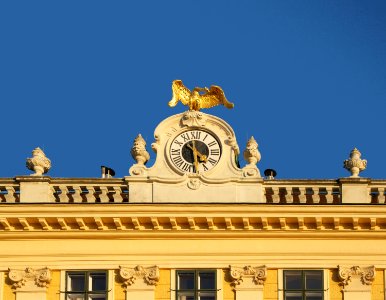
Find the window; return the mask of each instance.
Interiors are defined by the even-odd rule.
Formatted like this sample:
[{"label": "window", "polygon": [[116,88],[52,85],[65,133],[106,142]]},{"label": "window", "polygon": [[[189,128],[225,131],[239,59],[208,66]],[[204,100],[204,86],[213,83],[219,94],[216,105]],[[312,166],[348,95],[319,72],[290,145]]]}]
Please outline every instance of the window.
[{"label": "window", "polygon": [[324,300],[324,287],[323,270],[284,270],[283,273],[284,285],[283,283],[284,296],[284,300]]},{"label": "window", "polygon": [[66,271],[65,296],[65,300],[108,300],[107,281],[108,277],[106,271]]},{"label": "window", "polygon": [[176,273],[176,300],[216,300],[217,289],[216,288],[216,270],[177,270]]}]

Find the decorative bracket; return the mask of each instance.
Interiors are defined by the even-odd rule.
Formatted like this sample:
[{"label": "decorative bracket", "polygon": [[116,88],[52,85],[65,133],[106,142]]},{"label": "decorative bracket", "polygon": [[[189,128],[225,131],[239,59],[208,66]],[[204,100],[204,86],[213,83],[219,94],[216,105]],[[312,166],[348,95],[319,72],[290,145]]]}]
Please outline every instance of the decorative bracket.
[{"label": "decorative bracket", "polygon": [[256,285],[264,285],[264,280],[265,282],[267,274],[267,270],[266,266],[254,267],[250,266],[250,265],[242,267],[239,267],[230,265],[230,275],[232,279],[232,281],[231,285],[236,286],[242,284],[240,283],[244,281],[244,278],[251,278],[255,284]]},{"label": "decorative bracket", "polygon": [[40,288],[48,287],[51,280],[51,274],[50,269],[46,268],[39,269],[27,268],[25,270],[9,269],[9,273],[8,275],[9,279],[13,282],[13,288],[17,289],[21,288],[29,283],[35,284],[36,287],[42,287]]},{"label": "decorative bracket", "polygon": [[129,285],[130,286],[134,285],[136,280],[139,278],[143,278],[144,282],[148,285],[157,285],[159,280],[160,275],[158,266],[144,267],[139,265],[133,268],[129,268],[120,266],[119,274],[123,282],[123,286],[127,289]]}]

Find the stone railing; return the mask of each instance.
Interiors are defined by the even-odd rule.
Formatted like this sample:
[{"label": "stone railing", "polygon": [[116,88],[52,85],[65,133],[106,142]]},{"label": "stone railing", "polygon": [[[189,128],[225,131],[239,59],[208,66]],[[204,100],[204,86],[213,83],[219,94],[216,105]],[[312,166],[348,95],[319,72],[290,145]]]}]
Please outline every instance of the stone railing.
[{"label": "stone railing", "polygon": [[386,181],[384,180],[372,180],[371,186],[369,187],[370,191],[371,203],[381,204],[385,204],[386,202],[386,197],[385,193],[386,189]]},{"label": "stone railing", "polygon": [[14,179],[8,178],[4,178],[6,179],[0,179],[0,202],[3,203],[11,203],[20,202],[20,185]]},{"label": "stone railing", "polygon": [[128,202],[128,189],[123,180],[119,179],[81,179],[83,180],[75,179],[53,179],[50,184],[52,193],[53,202],[66,203],[104,203],[113,202],[115,203]]},{"label": "stone railing", "polygon": [[335,180],[270,180],[264,182],[264,191],[266,203],[289,204],[337,204],[341,203],[341,191],[339,183]]},{"label": "stone railing", "polygon": [[[130,178],[52,178],[45,176],[24,176],[20,177],[0,179],[0,203],[29,203],[40,202],[63,203],[122,203],[127,202],[140,203],[141,201],[134,193],[130,194]],[[348,177],[335,180],[265,180],[259,183],[262,187],[262,199],[251,199],[248,203],[287,204],[303,204],[307,205],[318,204],[328,204],[332,205],[349,203],[364,204],[386,204],[386,180],[374,180],[366,178],[353,179]],[[218,198],[212,201],[218,203]]]}]

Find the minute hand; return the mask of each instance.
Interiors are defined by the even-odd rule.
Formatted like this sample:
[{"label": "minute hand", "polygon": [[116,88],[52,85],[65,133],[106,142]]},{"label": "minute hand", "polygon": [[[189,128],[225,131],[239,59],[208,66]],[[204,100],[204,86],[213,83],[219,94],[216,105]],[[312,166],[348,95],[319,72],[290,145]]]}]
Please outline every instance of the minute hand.
[{"label": "minute hand", "polygon": [[198,152],[195,146],[195,144],[193,140],[192,145],[188,144],[190,143],[187,144],[188,148],[190,148],[193,152],[194,164],[196,174],[198,171],[198,162],[197,158]]}]

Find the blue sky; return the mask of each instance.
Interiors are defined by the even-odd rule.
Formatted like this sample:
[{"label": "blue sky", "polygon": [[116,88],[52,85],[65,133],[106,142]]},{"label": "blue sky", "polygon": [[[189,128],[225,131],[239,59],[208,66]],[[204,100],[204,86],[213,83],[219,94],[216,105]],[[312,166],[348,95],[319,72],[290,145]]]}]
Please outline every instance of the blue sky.
[{"label": "blue sky", "polygon": [[221,117],[234,128],[240,148],[244,150],[247,139],[253,135],[259,144],[262,159],[258,166],[262,172],[267,168],[276,168],[279,178],[338,178],[350,175],[342,166],[353,147],[357,147],[368,162],[368,169],[362,173],[362,177],[385,178],[386,162],[385,156],[386,138],[386,1],[323,0],[241,1],[94,1],[1,1],[0,6],[0,57],[1,149],[0,153],[1,177],[30,174],[24,163],[36,146],[43,148],[53,165],[48,175],[55,177],[100,177],[100,164],[115,168],[118,177],[127,176],[129,168],[134,162],[130,154],[133,139],[140,132],[146,140],[153,161],[155,156],[150,148],[155,127],[166,117],[186,110],[181,104],[172,109],[166,106],[171,97],[171,81],[181,78],[187,87],[218,85],[222,87],[228,99],[236,104],[232,111],[221,107],[203,111]]}]

